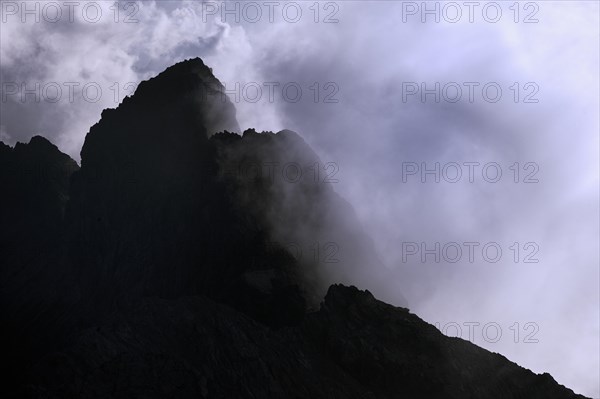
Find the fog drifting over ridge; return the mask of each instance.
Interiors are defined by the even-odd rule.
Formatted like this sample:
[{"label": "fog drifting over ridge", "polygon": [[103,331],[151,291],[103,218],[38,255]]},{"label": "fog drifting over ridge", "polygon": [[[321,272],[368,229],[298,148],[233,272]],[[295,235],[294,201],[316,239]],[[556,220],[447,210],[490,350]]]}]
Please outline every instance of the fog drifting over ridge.
[{"label": "fog drifting over ridge", "polygon": [[[502,3],[504,17],[499,23],[488,23],[476,12],[474,24],[465,16],[456,24],[443,21],[422,23],[418,14],[403,21],[402,2],[336,2],[338,23],[321,23],[332,9],[321,8],[320,23],[314,23],[311,3],[301,3],[303,19],[292,24],[277,14],[271,24],[265,14],[259,23],[223,21],[219,13],[208,15],[206,5],[190,1],[140,2],[135,24],[114,23],[109,3],[101,3],[106,17],[93,25],[76,13],[76,21],[25,23],[3,11],[0,53],[3,96],[0,136],[11,144],[41,133],[77,160],[86,132],[100,117],[101,109],[116,107],[114,83],[118,83],[118,101],[132,88],[127,85],[154,76],[172,63],[200,55],[229,90],[253,81],[264,89],[262,99],[253,103],[242,95],[235,103],[241,127],[275,131],[285,128],[297,131],[325,162],[334,162],[340,167],[334,189],[350,201],[374,241],[385,264],[400,276],[398,289],[408,298],[411,310],[432,323],[458,323],[466,340],[469,329],[462,323],[479,322],[472,341],[539,373],[546,371],[578,393],[599,397],[598,246],[598,4],[594,2],[538,2],[537,24],[514,23],[507,3]],[[405,82],[427,83],[430,89],[437,82],[497,82],[503,89],[503,98],[494,104],[477,97],[474,102],[421,101],[417,95],[403,103],[402,89]],[[416,254],[403,261],[402,244],[463,242],[499,243],[504,256],[495,264],[478,257],[475,262],[437,263],[429,256],[424,264]],[[98,82],[104,94],[96,103],[82,100],[50,102],[19,101],[19,95],[8,95],[6,82],[49,83]],[[466,166],[461,181],[434,183],[430,174],[424,184],[418,175],[401,176],[407,162],[433,167],[434,163],[495,162],[502,166],[503,179],[491,184],[477,174],[474,183],[468,182]],[[285,101],[279,89],[273,102],[268,101],[264,82],[298,83],[304,92],[300,102]],[[510,85],[536,82],[538,103],[513,102]],[[530,241],[538,245],[537,263],[514,262],[510,245],[520,243],[520,260],[528,252],[522,246]],[[503,336],[497,343],[486,342],[480,330],[488,322],[499,323]],[[523,184],[528,161],[538,165],[537,183]],[[526,322],[537,323],[536,343],[522,342],[535,328],[524,329]],[[510,166],[519,161],[519,183],[514,183]],[[335,92],[336,103],[323,102],[327,95]],[[515,344],[513,323],[518,322],[519,338]],[[316,81],[320,90],[316,103],[312,86]],[[530,12],[521,8],[521,19]]]}]

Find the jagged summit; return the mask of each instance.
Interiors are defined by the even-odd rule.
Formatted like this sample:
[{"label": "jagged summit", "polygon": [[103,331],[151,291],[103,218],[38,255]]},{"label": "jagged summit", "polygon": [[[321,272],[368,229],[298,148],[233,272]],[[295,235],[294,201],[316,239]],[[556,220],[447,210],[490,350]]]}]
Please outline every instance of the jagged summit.
[{"label": "jagged summit", "polygon": [[[36,135],[31,138],[29,143],[27,144],[29,145],[31,149],[36,148],[41,148],[50,149],[58,152],[58,148],[47,139],[42,136],[38,135]],[[24,145],[22,143],[17,143],[16,146]]]},{"label": "jagged summit", "polygon": [[[200,146],[211,134],[226,130],[240,132],[236,116],[235,107],[224,92],[224,88],[201,59],[197,58],[178,63],[168,68],[157,76],[140,83],[132,97],[128,97],[115,109],[107,109],[103,111],[101,120],[90,129],[81,152],[82,163],[94,163],[99,159],[104,160],[138,151],[154,151],[153,156],[156,162],[161,162],[164,154],[176,155],[185,151],[185,146]],[[94,146],[94,151],[87,151],[90,146]]]},{"label": "jagged summit", "polygon": [[[214,122],[220,121],[222,125],[210,125],[206,126],[212,133],[218,131],[229,129],[239,132],[239,127],[235,118],[235,109],[229,99],[224,92],[224,87],[221,83],[213,74],[211,69],[205,65],[200,58],[193,58],[175,64],[156,76],[140,83],[133,96],[129,96],[123,101],[123,105],[140,104],[153,108],[174,101],[183,100],[197,102],[200,106],[199,112],[203,118],[215,118]],[[204,109],[204,107],[215,105],[215,108]]]}]

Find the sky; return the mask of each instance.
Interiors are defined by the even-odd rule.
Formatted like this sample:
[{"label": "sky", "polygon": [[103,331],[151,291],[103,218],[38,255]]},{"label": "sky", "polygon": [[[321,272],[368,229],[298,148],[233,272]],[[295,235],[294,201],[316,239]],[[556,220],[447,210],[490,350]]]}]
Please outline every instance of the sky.
[{"label": "sky", "polygon": [[558,382],[588,396],[600,398],[599,245],[599,3],[594,1],[482,2],[411,2],[389,1],[208,2],[171,0],[135,2],[89,1],[1,2],[0,49],[0,140],[13,145],[40,133],[77,161],[86,134],[105,108],[114,108],[142,82],[185,58],[201,57],[225,86],[236,107],[240,127],[274,131],[286,128],[298,132],[320,156],[322,164],[336,164],[334,189],[352,203],[363,226],[373,239],[382,260],[396,277],[389,282],[408,299],[410,310],[448,334],[469,340],[539,373],[550,372]]}]

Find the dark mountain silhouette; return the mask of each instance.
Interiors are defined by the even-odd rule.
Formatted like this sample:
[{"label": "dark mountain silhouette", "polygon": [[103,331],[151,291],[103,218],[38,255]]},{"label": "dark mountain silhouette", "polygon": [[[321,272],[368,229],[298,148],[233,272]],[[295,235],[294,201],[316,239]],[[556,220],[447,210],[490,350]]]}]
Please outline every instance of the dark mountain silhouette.
[{"label": "dark mountain silhouette", "polygon": [[29,144],[0,145],[2,267],[0,271],[1,319],[6,350],[2,372],[9,382],[1,387],[2,397],[72,398],[199,398],[583,398],[555,382],[549,374],[538,375],[464,340],[448,337],[404,308],[377,301],[370,292],[332,282],[364,286],[401,306],[407,306],[400,293],[384,291],[382,282],[392,278],[377,257],[372,243],[362,230],[351,206],[335,193],[328,179],[336,165],[324,165],[296,132],[260,133],[248,129],[240,136],[233,105],[223,93],[223,87],[199,58],[173,65],[158,76],[140,84],[134,96],[127,98],[117,109],[104,111],[100,122],[90,129],[81,152],[81,167],[44,138],[34,137]]}]

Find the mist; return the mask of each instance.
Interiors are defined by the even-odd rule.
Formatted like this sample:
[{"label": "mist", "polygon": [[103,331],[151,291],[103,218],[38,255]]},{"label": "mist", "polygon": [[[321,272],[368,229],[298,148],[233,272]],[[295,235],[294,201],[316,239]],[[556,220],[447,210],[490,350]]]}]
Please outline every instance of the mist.
[{"label": "mist", "polygon": [[[98,3],[105,18],[91,24],[88,16],[75,11],[72,23],[65,16],[56,22],[25,20],[3,5],[0,56],[2,92],[0,138],[11,145],[41,133],[77,161],[85,135],[105,108],[115,108],[139,83],[178,61],[199,56],[211,67],[236,107],[241,130],[294,130],[315,150],[321,166],[335,164],[335,182],[326,183],[350,203],[384,267],[387,284],[378,287],[365,281],[374,295],[393,302],[394,292],[405,298],[410,309],[451,336],[459,335],[539,373],[550,372],[558,382],[588,396],[599,397],[599,239],[598,212],[599,6],[594,2],[520,2],[518,17],[508,3],[499,3],[503,15],[494,23],[494,9],[484,16],[479,8],[469,15],[463,5],[459,20],[439,2],[440,18],[422,12],[420,2],[320,2],[318,16],[312,3],[295,2],[303,14],[297,21],[293,9],[282,15],[283,4],[272,13],[258,2],[263,15],[256,21],[253,14],[221,14],[222,3],[186,1],[138,2],[134,12],[123,2],[118,24],[109,3]],[[316,241],[336,242],[341,258],[352,258],[347,238],[323,236]],[[347,281],[364,282],[364,269],[353,267]],[[313,238],[281,232],[281,240],[309,241]],[[62,88],[62,96],[55,102],[55,84]],[[125,23],[127,15],[138,22]],[[98,86],[103,94],[94,97]]]}]

